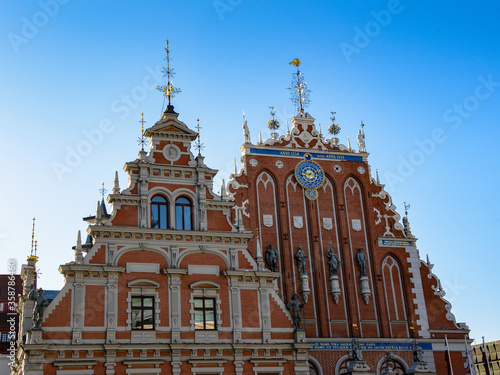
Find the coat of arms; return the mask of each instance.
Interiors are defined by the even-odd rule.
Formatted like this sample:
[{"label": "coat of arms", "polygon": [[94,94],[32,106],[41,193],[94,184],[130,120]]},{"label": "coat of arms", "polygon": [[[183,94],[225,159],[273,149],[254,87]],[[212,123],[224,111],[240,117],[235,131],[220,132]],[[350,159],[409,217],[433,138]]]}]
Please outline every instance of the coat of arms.
[{"label": "coat of arms", "polygon": [[269,227],[271,227],[273,224],[273,216],[271,215],[263,215],[263,222],[264,226]]},{"label": "coat of arms", "polygon": [[299,229],[303,227],[303,217],[301,216],[294,216],[293,219],[294,227],[298,228]]},{"label": "coat of arms", "polygon": [[323,218],[323,225],[324,229],[329,230],[330,230],[334,227],[333,226],[332,218]]},{"label": "coat of arms", "polygon": [[361,220],[357,219],[352,219],[352,229],[355,231],[361,231]]}]

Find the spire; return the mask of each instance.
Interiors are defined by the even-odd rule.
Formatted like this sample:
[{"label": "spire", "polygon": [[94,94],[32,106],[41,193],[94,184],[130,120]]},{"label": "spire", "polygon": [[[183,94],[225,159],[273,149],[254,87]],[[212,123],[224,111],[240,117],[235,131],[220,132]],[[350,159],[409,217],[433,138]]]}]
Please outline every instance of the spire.
[{"label": "spire", "polygon": [[197,133],[197,143],[194,148],[198,150],[198,156],[200,156],[201,155],[201,151],[204,149],[204,145],[205,144],[201,143],[201,138],[200,131],[202,127],[200,126],[199,121],[199,117],[197,120],[197,127],[196,125]]},{"label": "spire", "polygon": [[259,140],[258,145],[262,145],[263,144],[261,130],[259,130]]},{"label": "spire", "polygon": [[287,135],[290,135],[289,121],[287,120],[286,119],[287,127]]},{"label": "spire", "polygon": [[77,239],[75,249],[75,263],[79,264],[83,264],[83,255],[82,248],[81,235],[81,231],[79,230],[77,235]]},{"label": "spire", "polygon": [[226,180],[222,179],[221,186],[221,197],[223,201],[227,195],[227,193],[225,185],[225,181]]},{"label": "spire", "polygon": [[272,117],[272,118],[268,123],[268,127],[271,131],[271,136],[275,141],[277,138],[278,134],[276,131],[280,126],[279,122],[275,117],[276,112],[274,110],[274,106],[270,106],[269,108],[271,109],[270,113]]},{"label": "spire", "polygon": [[144,119],[144,113],[141,113],[141,120],[139,121],[141,124],[141,137],[139,137],[137,142],[141,147],[141,151],[144,151],[144,146],[146,142],[144,135],[144,123],[146,123],[146,121]]},{"label": "spire", "polygon": [[96,217],[94,217],[98,220],[102,219],[101,218],[101,210],[100,203],[98,200],[97,202]]},{"label": "spire", "polygon": [[120,194],[119,180],[118,176],[118,172],[116,171],[115,170],[114,186],[112,192],[114,194]]},{"label": "spire", "polygon": [[167,63],[167,68],[164,67],[162,71],[164,77],[167,77],[167,84],[162,86],[157,85],[157,90],[163,92],[164,98],[168,98],[168,105],[165,112],[170,113],[175,113],[174,108],[171,104],[171,99],[175,97],[176,94],[181,93],[181,89],[174,87],[172,81],[173,77],[175,74],[174,69],[170,67],[170,59],[169,42],[167,39],[165,48],[166,54],[166,58],[164,59]]},{"label": "spire", "polygon": [[349,137],[347,137],[348,141],[348,150],[351,151],[352,150],[350,141]]},{"label": "spire", "polygon": [[307,87],[307,83],[305,82],[302,74],[299,69],[301,63],[299,59],[296,58],[288,64],[297,68],[296,72],[292,74],[293,76],[292,80],[291,85],[288,89],[290,92],[290,98],[296,107],[299,113],[303,113],[305,108],[309,106],[310,102],[309,95],[310,91]]},{"label": "spire", "polygon": [[378,169],[376,169],[376,181],[377,185],[380,185],[379,175],[378,173]]},{"label": "spire", "polygon": [[234,158],[234,176],[238,175],[237,174],[237,171],[236,158]]},{"label": "spire", "polygon": [[37,242],[35,239],[35,224],[36,220],[34,216],[32,226],[31,246],[30,256],[26,257],[28,262],[32,261],[33,263],[34,266],[38,260],[38,256],[36,255],[37,247]]}]

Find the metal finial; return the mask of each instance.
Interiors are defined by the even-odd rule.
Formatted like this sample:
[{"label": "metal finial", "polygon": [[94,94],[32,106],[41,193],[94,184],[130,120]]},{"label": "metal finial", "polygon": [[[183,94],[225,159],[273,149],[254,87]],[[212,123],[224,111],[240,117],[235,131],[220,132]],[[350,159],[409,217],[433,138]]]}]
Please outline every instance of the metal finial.
[{"label": "metal finial", "polygon": [[405,216],[408,216],[408,209],[410,208],[410,204],[407,205],[405,201],[404,204],[405,212]]},{"label": "metal finial", "polygon": [[335,117],[336,112],[331,111],[331,115],[330,119],[332,122],[330,126],[328,128],[328,133],[334,137],[334,138],[339,134],[341,129],[339,125],[335,123],[336,115]]},{"label": "metal finial", "polygon": [[243,109],[242,114],[244,120],[245,118],[245,113]]},{"label": "metal finial", "polygon": [[103,181],[102,186],[99,190],[99,191],[101,195],[101,196],[103,200],[105,195],[107,192],[107,188],[106,190],[104,186],[105,186],[104,182]]},{"label": "metal finial", "polygon": [[237,175],[237,171],[236,158],[234,158],[234,173],[235,177]]},{"label": "metal finial", "polygon": [[33,219],[32,230],[32,234],[31,249],[30,256],[33,256],[34,245],[35,241],[34,239],[35,231],[35,216]]},{"label": "metal finial", "polygon": [[300,113],[303,113],[304,109],[308,107],[310,103],[309,95],[311,91],[309,90],[302,74],[299,69],[299,67],[301,64],[300,60],[296,58],[288,64],[297,68],[296,72],[292,74],[293,76],[291,85],[288,89],[290,92],[290,98]]},{"label": "metal finial", "polygon": [[144,125],[146,122],[144,119],[144,113],[141,113],[141,120],[139,121],[141,124],[141,137],[138,138],[138,144],[141,145],[141,151],[144,151],[144,146],[146,142],[146,141],[144,137]]},{"label": "metal finial", "polygon": [[168,99],[168,105],[171,106],[171,100],[176,94],[181,93],[181,89],[174,87],[171,81],[175,73],[173,68],[170,68],[170,61],[169,42],[167,39],[166,43],[166,47],[164,47],[166,54],[167,68],[164,67],[162,71],[164,77],[167,77],[167,84],[162,86],[158,85],[156,89],[164,93],[164,97]]},{"label": "metal finial", "polygon": [[272,117],[272,118],[268,123],[268,128],[271,130],[271,134],[274,140],[275,139],[277,138],[277,134],[276,130],[279,129],[280,125],[278,120],[276,119],[275,118],[276,113],[274,110],[274,106],[269,106],[270,110],[271,109],[270,113]]},{"label": "metal finial", "polygon": [[319,129],[320,137],[322,137],[322,133],[321,124],[319,121]]},{"label": "metal finial", "polygon": [[201,155],[201,151],[204,150],[204,145],[205,144],[201,143],[201,138],[200,131],[202,128],[199,123],[199,117],[197,120],[197,127],[196,125],[197,133],[197,143],[194,148],[198,150],[198,155]]}]

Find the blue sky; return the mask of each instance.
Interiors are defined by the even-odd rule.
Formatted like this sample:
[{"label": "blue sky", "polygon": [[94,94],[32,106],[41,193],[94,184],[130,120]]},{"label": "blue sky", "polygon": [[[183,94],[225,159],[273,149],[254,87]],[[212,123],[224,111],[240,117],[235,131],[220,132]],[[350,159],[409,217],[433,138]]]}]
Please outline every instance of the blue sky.
[{"label": "blue sky", "polygon": [[282,125],[295,113],[287,91],[293,69],[287,63],[297,57],[312,92],[308,112],[327,128],[331,111],[337,111],[341,142],[354,144],[361,119],[365,123],[366,143],[373,172],[377,169],[401,215],[404,200],[412,205],[408,214],[423,259],[428,253],[458,320],[470,325],[472,338],[500,339],[500,330],[495,322],[500,308],[494,285],[500,259],[497,236],[499,232],[498,165],[497,161],[500,97],[500,53],[497,23],[500,6],[494,1],[439,3],[428,1],[260,1],[256,0],[106,1],[45,0],[25,2],[4,0],[0,17],[0,129],[2,169],[0,235],[0,272],[7,273],[7,259],[13,257],[23,264],[30,249],[32,217],[36,216],[41,272],[40,285],[47,289],[61,288],[63,280],[57,272],[58,265],[72,260],[77,230],[87,229],[81,218],[94,212],[102,181],[111,190],[115,170],[119,170],[122,189],[126,184],[123,163],[137,158],[140,114],[144,112],[147,126],[152,126],[161,114],[163,98],[153,87],[164,82],[158,72],[163,65],[165,39],[170,40],[176,85],[184,91],[173,100],[180,119],[193,129],[199,117],[207,165],[220,171],[217,180],[228,177],[242,142],[241,114],[244,109],[254,141],[260,129],[268,137],[269,106],[274,106]]}]

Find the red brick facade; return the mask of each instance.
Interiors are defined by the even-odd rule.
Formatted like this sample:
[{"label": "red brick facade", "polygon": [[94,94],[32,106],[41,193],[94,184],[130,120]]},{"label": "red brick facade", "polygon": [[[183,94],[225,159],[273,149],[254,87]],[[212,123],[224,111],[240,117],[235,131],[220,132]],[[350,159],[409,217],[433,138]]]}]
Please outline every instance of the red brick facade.
[{"label": "red brick facade", "polygon": [[[443,338],[448,337],[454,374],[466,374],[463,343],[468,330],[464,324],[457,324],[430,264],[421,261],[407,221],[403,222],[384,187],[372,176],[362,138],[359,153],[317,133],[312,116],[302,112],[293,119],[291,133],[256,144],[243,143],[242,169],[222,190],[221,196],[213,193],[213,180],[217,171],[207,167],[201,154],[196,157],[189,150],[197,134],[180,121],[170,105],[158,122],[144,133],[150,139],[151,151],[140,151],[138,159],[125,164],[130,186],[122,190],[117,179],[107,202],[112,207],[108,215],[104,201],[98,204],[97,215],[85,218],[92,241],[86,244],[77,241],[74,260],[59,267],[66,285],[45,309],[40,328],[32,326],[34,301],[27,296],[33,264],[23,267],[25,294],[21,300],[24,342],[20,346],[12,374],[220,374],[341,374],[352,364],[353,339],[358,339],[367,374],[410,373],[415,369],[413,344],[422,348],[421,367],[428,373],[447,373]],[[306,159],[319,169],[313,177],[322,176],[320,185],[307,192],[297,180],[296,166]],[[286,307],[295,292],[303,306],[300,319],[295,319]],[[266,260],[270,246],[278,252],[275,273]],[[305,264],[296,259],[299,246],[305,254]],[[334,258],[339,260],[336,270],[331,264]]]}]

